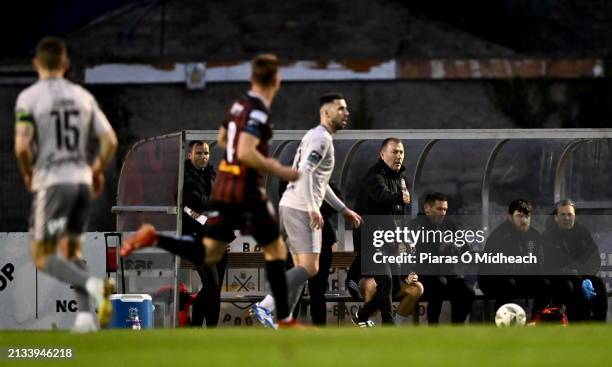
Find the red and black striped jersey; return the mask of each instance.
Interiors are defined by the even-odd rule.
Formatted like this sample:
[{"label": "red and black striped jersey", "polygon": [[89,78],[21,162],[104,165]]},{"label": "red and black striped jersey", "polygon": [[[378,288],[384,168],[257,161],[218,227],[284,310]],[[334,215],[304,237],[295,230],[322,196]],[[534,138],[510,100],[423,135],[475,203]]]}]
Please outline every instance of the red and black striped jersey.
[{"label": "red and black striped jersey", "polygon": [[243,203],[249,200],[265,200],[265,193],[263,176],[256,170],[240,162],[237,158],[237,145],[240,134],[245,133],[251,134],[260,139],[257,149],[264,156],[268,157],[269,142],[272,137],[272,127],[269,122],[269,112],[262,99],[251,91],[233,103],[222,125],[227,131],[227,143],[223,159],[220,163],[218,169],[218,176],[213,185],[212,197],[214,201],[225,203]]}]

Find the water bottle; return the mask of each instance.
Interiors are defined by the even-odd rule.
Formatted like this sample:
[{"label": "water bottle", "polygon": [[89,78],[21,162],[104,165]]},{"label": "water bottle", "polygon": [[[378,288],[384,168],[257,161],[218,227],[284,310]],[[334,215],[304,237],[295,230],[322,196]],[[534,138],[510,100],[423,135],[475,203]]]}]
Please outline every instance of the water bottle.
[{"label": "water bottle", "polygon": [[139,319],[138,310],[137,308],[129,308],[128,313],[129,311],[129,319],[131,323],[132,329],[133,330],[140,330],[141,328],[141,323]]}]

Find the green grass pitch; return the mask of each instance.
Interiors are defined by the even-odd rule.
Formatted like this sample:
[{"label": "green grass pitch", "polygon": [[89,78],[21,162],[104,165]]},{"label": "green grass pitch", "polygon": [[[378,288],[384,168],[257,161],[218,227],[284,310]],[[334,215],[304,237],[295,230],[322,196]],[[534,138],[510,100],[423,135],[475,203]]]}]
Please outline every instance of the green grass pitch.
[{"label": "green grass pitch", "polygon": [[557,326],[498,329],[492,326],[375,328],[367,329],[330,327],[326,329],[276,331],[259,328],[184,329],[130,330],[106,330],[93,334],[77,335],[64,331],[0,331],[0,346],[6,355],[6,347],[68,347],[74,350],[74,358],[67,360],[12,360],[0,355],[0,366],[53,366],[114,367],[122,366],[137,367],[160,366],[285,366],[289,367],[352,366],[472,366],[521,366],[574,366],[578,367],[595,366],[604,367],[612,364],[612,325],[572,325],[566,328]]}]

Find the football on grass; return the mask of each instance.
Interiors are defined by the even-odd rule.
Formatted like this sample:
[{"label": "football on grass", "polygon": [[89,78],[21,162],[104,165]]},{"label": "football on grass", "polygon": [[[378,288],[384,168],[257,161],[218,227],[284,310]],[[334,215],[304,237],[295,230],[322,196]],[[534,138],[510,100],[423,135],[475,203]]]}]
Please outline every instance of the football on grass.
[{"label": "football on grass", "polygon": [[498,327],[525,326],[526,321],[526,314],[523,308],[516,304],[512,303],[508,303],[503,305],[497,310],[495,318],[495,322]]}]

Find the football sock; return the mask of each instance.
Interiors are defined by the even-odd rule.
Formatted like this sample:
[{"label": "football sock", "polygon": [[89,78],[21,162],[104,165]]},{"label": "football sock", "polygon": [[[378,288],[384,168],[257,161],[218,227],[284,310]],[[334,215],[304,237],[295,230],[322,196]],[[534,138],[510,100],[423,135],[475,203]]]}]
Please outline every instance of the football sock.
[{"label": "football sock", "polygon": [[[301,265],[288,270],[286,273],[287,284],[288,302],[289,310],[292,311],[299,300],[305,284],[309,277],[305,269]],[[259,304],[259,306],[263,307],[270,311],[275,310],[275,302],[274,297],[268,294],[264,298]]]},{"label": "football sock", "polygon": [[89,277],[88,273],[80,268],[74,263],[58,256],[57,253],[46,257],[43,271],[48,274],[63,282],[73,285],[76,289],[85,290],[86,283]]},{"label": "football sock", "polygon": [[271,312],[272,311],[275,309],[275,301],[271,294],[267,294],[262,301],[257,304]]},{"label": "football sock", "polygon": [[[80,288],[74,287],[75,294],[79,312],[91,312],[90,298],[89,294],[85,290]],[[87,271],[87,266],[85,261],[81,258],[77,258],[72,260],[72,261],[76,266],[84,271]]]},{"label": "football sock", "polygon": [[285,272],[285,260],[274,260],[265,262],[267,278],[270,284],[272,295],[275,300],[277,319],[281,320],[286,319],[289,315],[289,311],[287,299],[287,284]]},{"label": "football sock", "polygon": [[191,236],[169,236],[159,234],[156,246],[177,255],[182,258],[189,260],[195,264],[195,266],[204,264],[205,248],[201,242],[197,241]]},{"label": "football sock", "polygon": [[309,274],[307,272],[302,266],[296,266],[286,271],[287,286],[288,300],[288,304],[290,313],[292,312],[298,302],[303,290],[305,284],[309,278]]}]

